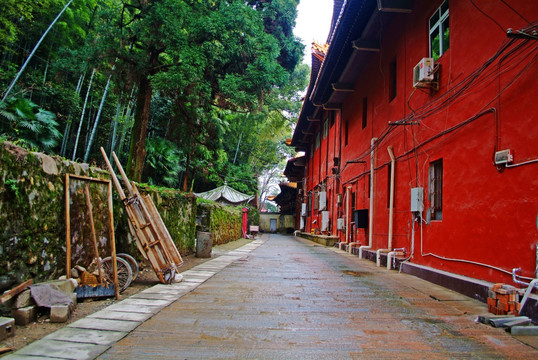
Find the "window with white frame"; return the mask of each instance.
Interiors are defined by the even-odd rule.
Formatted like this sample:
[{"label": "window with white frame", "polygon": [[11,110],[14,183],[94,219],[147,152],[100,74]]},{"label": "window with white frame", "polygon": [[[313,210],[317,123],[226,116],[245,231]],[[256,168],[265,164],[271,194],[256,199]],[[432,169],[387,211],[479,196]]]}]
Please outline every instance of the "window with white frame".
[{"label": "window with white frame", "polygon": [[429,20],[429,38],[430,56],[436,61],[449,47],[449,1],[445,0],[442,4],[435,12]]}]

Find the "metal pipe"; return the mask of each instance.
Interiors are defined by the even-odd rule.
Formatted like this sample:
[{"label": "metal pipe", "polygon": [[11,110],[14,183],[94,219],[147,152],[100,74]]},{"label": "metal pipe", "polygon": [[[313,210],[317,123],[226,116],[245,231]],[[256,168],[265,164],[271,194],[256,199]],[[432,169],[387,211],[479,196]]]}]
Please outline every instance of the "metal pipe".
[{"label": "metal pipe", "polygon": [[374,210],[373,212],[374,204],[374,183],[375,153],[375,149],[374,145],[377,140],[374,136],[371,140],[370,166],[370,187],[369,191],[370,195],[369,212],[369,227],[368,246],[359,246],[359,258],[362,258],[362,251],[366,249],[371,249],[372,245],[373,229],[373,216]]},{"label": "metal pipe", "polygon": [[349,186],[347,187],[346,188],[346,226],[345,239],[345,243],[347,243],[349,239],[350,219],[350,213],[349,215],[350,209],[350,191],[351,187]]},{"label": "metal pipe", "polygon": [[521,268],[513,268],[512,271],[512,278],[514,283],[527,286],[529,285],[529,283],[522,281],[518,279],[516,273],[521,271]]},{"label": "metal pipe", "polygon": [[393,226],[394,198],[394,190],[395,168],[395,158],[392,146],[387,146],[387,150],[391,159],[390,189],[389,210],[389,224],[388,245],[388,249],[391,250],[392,248]]},{"label": "metal pipe", "polygon": [[531,281],[527,289],[521,302],[520,309],[520,314],[523,314],[524,312],[524,306],[529,296],[534,288],[538,286],[538,279],[535,279]]},{"label": "metal pipe", "polygon": [[388,240],[387,249],[378,249],[376,253],[376,264],[379,268],[380,264],[380,257],[382,252],[388,252],[387,259],[387,269],[391,270],[390,269],[390,260],[394,253],[392,250],[393,224],[393,215],[394,193],[394,185],[395,163],[395,159],[392,146],[388,146],[387,150],[391,159],[390,187],[389,206],[389,219]]}]

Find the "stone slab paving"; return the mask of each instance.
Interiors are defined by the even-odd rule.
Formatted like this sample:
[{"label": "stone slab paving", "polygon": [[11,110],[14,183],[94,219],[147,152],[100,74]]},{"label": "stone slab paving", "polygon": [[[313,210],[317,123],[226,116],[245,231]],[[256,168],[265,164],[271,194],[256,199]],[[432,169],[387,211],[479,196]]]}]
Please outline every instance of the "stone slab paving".
[{"label": "stone slab paving", "polygon": [[128,312],[112,311],[105,309],[101,310],[88,316],[86,319],[90,318],[109,319],[121,320],[138,322],[142,322],[150,318],[154,314],[148,313],[140,313]]},{"label": "stone slab paving", "polygon": [[38,358],[47,359],[63,359],[86,360],[92,360],[108,348],[108,346],[92,344],[51,340],[39,340],[27,346],[13,354],[4,358],[12,360],[23,359],[34,359]]},{"label": "stone slab paving", "polygon": [[337,359],[538,359],[538,350],[521,343],[504,331],[473,322],[477,314],[487,314],[487,307],[483,304],[409,275],[376,267],[374,263],[293,237],[271,235],[269,240],[255,251],[236,259],[227,267],[144,323],[101,355],[99,359]]},{"label": "stone slab paving", "polygon": [[68,327],[74,328],[89,329],[110,331],[129,332],[135,329],[139,325],[144,321],[121,320],[115,319],[104,319],[100,318],[97,320],[94,318],[86,317],[86,318],[78,320],[68,325]]},{"label": "stone slab paving", "polygon": [[[79,360],[94,359],[141,324],[178,299],[192,291],[220,271],[264,243],[264,240],[258,240],[243,246],[248,246],[248,250],[240,252],[232,256],[222,255],[182,273],[184,278],[182,282],[168,285],[159,284],[75,322],[13,353],[3,357],[3,359],[15,360],[34,359],[42,358],[50,360],[59,359],[74,359]],[[193,325],[192,321],[186,320],[183,325]]]}]

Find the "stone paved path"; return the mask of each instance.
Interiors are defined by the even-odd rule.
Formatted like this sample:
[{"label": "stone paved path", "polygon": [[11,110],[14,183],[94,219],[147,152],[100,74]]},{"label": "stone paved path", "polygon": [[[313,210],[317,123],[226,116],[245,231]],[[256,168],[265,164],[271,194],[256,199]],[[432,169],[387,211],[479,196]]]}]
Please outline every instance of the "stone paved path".
[{"label": "stone paved path", "polygon": [[486,305],[411,276],[380,268],[368,261],[292,237],[270,235],[268,241],[244,258],[237,260],[196,289],[164,309],[102,355],[100,359],[360,359],[368,358],[387,359],[457,359],[468,358],[481,359],[514,358],[530,359],[538,357],[536,350],[521,343],[502,330],[474,323],[475,313],[485,313]]},{"label": "stone paved path", "polygon": [[158,285],[73,324],[10,355],[6,359],[131,359],[445,359],[538,359],[537,350],[520,342],[502,330],[473,322],[477,314],[487,314],[487,307],[479,302],[411,276],[376,267],[373,263],[331,248],[327,248],[291,236],[263,235],[259,240],[184,272],[184,282],[173,285]]}]

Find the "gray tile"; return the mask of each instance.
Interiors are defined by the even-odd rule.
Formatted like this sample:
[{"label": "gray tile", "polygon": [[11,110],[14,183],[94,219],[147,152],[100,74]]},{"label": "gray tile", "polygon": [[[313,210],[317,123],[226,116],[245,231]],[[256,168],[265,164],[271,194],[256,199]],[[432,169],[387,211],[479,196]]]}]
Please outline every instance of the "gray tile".
[{"label": "gray tile", "polygon": [[129,312],[130,313],[132,312],[137,313],[143,313],[154,314],[160,311],[163,308],[160,306],[155,306],[131,305],[127,304],[117,303],[106,308],[106,310],[113,311]]},{"label": "gray tile", "polygon": [[[25,355],[31,356],[35,359],[37,357],[41,358],[86,360],[95,358],[108,349],[108,346],[76,342],[50,340],[46,339],[43,339],[32,343],[13,354],[14,356]],[[9,356],[2,358],[14,360],[18,358]]]},{"label": "gray tile", "polygon": [[68,325],[67,327],[99,330],[114,331],[127,332],[131,331],[141,324],[141,322],[112,319],[92,318],[87,317],[76,321]]},{"label": "gray tile", "polygon": [[126,332],[97,330],[66,327],[48,335],[43,339],[48,340],[59,340],[69,342],[93,344],[110,346],[128,334]]},{"label": "gray tile", "polygon": [[121,312],[123,311],[111,311],[107,309],[99,311],[88,316],[87,318],[92,318],[109,319],[129,321],[143,322],[153,316],[153,314],[149,313]]},{"label": "gray tile", "polygon": [[125,300],[124,300],[117,304],[130,305],[139,305],[154,306],[163,307],[168,305],[172,302],[168,300],[158,300],[138,299],[129,298]]}]

